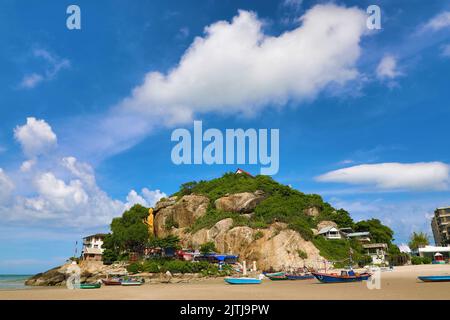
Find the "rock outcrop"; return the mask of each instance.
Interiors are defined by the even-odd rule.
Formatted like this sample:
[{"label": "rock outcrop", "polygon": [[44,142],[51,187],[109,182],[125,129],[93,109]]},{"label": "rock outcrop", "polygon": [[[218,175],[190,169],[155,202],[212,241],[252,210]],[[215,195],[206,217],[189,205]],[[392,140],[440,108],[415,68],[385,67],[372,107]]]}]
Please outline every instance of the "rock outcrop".
[{"label": "rock outcrop", "polygon": [[201,195],[186,195],[177,200],[170,198],[162,204],[158,203],[155,208],[155,219],[154,221],[155,233],[157,237],[165,237],[171,233],[171,228],[183,228],[191,226],[195,221],[197,219],[205,214],[209,204],[209,198]]},{"label": "rock outcrop", "polygon": [[263,191],[258,190],[254,192],[246,192],[233,194],[220,198],[215,201],[215,207],[219,210],[227,212],[248,213],[252,212],[260,202],[264,200],[265,196]]},{"label": "rock outcrop", "polygon": [[303,212],[304,214],[309,216],[316,217],[320,214],[320,209],[318,207],[312,206],[314,207],[310,207],[303,210]]},{"label": "rock outcrop", "polygon": [[[109,274],[124,274],[127,272],[124,264],[105,265],[101,262],[93,261],[81,261],[79,265],[81,274],[80,282],[94,282],[106,277]],[[65,285],[68,274],[68,269],[71,265],[71,262],[65,264],[42,273],[37,274],[25,281],[25,285],[32,286],[61,286]]]},{"label": "rock outcrop", "polygon": [[317,230],[319,231],[323,228],[331,226],[332,227],[337,227],[337,224],[333,221],[329,221],[325,220],[320,222],[317,224]]}]

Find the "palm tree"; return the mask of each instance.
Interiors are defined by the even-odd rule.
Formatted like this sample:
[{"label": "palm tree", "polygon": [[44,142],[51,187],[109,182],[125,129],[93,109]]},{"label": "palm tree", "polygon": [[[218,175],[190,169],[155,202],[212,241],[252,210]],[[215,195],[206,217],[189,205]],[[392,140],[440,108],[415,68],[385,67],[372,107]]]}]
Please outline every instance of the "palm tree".
[{"label": "palm tree", "polygon": [[412,250],[416,250],[421,247],[423,247],[429,244],[428,236],[426,233],[420,232],[417,233],[415,232],[414,231],[410,238],[409,246]]}]

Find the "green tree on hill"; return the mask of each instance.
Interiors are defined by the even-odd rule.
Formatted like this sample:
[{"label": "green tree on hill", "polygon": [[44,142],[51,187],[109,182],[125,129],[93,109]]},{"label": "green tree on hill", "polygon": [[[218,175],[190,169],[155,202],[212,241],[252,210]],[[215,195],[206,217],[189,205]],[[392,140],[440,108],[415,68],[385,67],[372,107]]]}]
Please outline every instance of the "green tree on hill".
[{"label": "green tree on hill", "polygon": [[123,213],[122,217],[113,218],[111,225],[111,233],[105,237],[103,246],[106,250],[108,256],[111,257],[117,256],[125,252],[133,252],[142,253],[143,250],[149,238],[147,226],[142,222],[148,215],[148,209],[138,204],[137,204]]},{"label": "green tree on hill", "polygon": [[372,242],[379,243],[385,243],[389,245],[394,241],[393,236],[394,232],[388,227],[382,224],[380,220],[376,219],[370,219],[368,220],[364,220],[360,221],[355,224],[355,230],[358,232],[363,232],[367,231],[370,232]]}]

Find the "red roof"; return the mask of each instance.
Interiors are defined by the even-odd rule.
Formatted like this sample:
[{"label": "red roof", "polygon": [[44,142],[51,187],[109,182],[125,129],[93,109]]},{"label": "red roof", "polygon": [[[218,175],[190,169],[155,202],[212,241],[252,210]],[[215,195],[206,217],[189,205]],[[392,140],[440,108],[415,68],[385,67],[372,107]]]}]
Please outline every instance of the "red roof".
[{"label": "red roof", "polygon": [[235,173],[236,174],[245,174],[251,177],[253,177],[253,175],[252,175],[246,171],[239,168],[238,168]]}]

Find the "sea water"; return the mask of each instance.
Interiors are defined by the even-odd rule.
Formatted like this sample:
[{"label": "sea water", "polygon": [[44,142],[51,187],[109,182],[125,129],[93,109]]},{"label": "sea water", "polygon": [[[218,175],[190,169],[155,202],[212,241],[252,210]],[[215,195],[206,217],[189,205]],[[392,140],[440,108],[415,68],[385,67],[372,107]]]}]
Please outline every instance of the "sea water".
[{"label": "sea water", "polygon": [[26,279],[27,279],[32,276],[30,275],[1,275],[0,273],[0,290],[24,289],[27,288],[24,283]]}]

